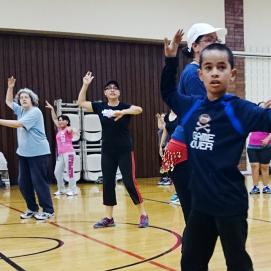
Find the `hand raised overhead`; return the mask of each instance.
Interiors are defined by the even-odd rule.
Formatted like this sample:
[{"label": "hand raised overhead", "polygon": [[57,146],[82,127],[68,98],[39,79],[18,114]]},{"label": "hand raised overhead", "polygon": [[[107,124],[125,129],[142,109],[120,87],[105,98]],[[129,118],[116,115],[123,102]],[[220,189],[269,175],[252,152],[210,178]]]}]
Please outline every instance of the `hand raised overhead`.
[{"label": "hand raised overhead", "polygon": [[183,30],[181,30],[179,29],[175,34],[172,40],[170,42],[166,37],[164,40],[164,48],[165,56],[168,57],[175,57],[177,54],[178,48],[182,40],[184,34]]},{"label": "hand raised overhead", "polygon": [[88,71],[84,77],[83,78],[83,84],[88,85],[89,85],[94,78],[94,76],[92,76],[92,72]]},{"label": "hand raised overhead", "polygon": [[8,77],[8,88],[14,88],[16,80],[12,75],[9,79]]},{"label": "hand raised overhead", "polygon": [[45,103],[46,103],[45,107],[51,110],[55,108],[46,100]]}]

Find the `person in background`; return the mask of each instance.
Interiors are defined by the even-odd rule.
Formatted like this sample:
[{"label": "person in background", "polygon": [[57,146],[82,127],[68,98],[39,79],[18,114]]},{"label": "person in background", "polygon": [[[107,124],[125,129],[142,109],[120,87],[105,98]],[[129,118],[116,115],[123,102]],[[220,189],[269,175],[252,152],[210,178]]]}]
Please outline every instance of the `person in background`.
[{"label": "person in background", "polygon": [[[164,121],[165,123],[161,139],[159,151],[161,158],[163,158],[164,154],[164,149],[168,148],[167,147],[166,145],[172,134],[177,126],[178,122],[177,116],[171,109],[170,113],[166,114],[164,118]],[[171,203],[176,204],[180,204],[179,198],[177,194],[178,193],[174,193],[170,199]],[[171,173],[173,172],[168,171],[168,174],[170,177],[175,176]],[[177,180],[173,180],[174,185],[179,181]],[[167,141],[166,143],[164,142]]]},{"label": "person in background", "polygon": [[[18,147],[16,152],[19,159],[19,171],[18,182],[20,190],[26,202],[28,210],[19,216],[23,219],[26,219],[34,217],[38,220],[45,220],[54,216],[54,210],[50,191],[48,175],[48,169],[50,153],[50,147],[45,133],[44,120],[42,113],[38,107],[38,97],[32,90],[25,88],[18,91],[13,102],[13,90],[15,86],[16,79],[13,77],[8,78],[8,87],[6,95],[6,105],[11,108],[17,116],[17,120],[8,120],[0,119],[0,125],[17,129],[17,135]],[[36,204],[35,192],[38,198],[39,204],[40,205]],[[44,209],[39,213],[39,205]]]},{"label": "person in background", "polygon": [[[190,96],[198,96],[198,98],[205,97],[207,93],[204,85],[198,74],[200,55],[203,49],[207,47],[208,45],[221,42],[219,35],[222,37],[226,34],[226,29],[215,27],[207,23],[194,23],[189,29],[187,33],[187,46],[182,49],[182,54],[192,60],[189,64],[187,64],[180,75],[177,90],[180,94]],[[189,182],[192,170],[189,163],[189,156],[188,161],[184,161],[181,163],[176,164],[172,173],[172,179],[181,204],[184,216],[185,222],[187,222],[191,207],[191,195],[189,186]],[[182,128],[178,124],[177,129],[181,130]],[[173,194],[173,200],[175,198]]]},{"label": "person in background", "polygon": [[160,185],[167,186],[172,184],[172,182],[167,173],[163,171],[162,167],[161,166],[161,160],[162,154],[167,143],[169,139],[169,137],[167,133],[165,133],[165,118],[166,114],[164,113],[160,113],[162,114],[157,113],[156,115],[157,121],[158,133],[157,131],[158,139],[159,155],[160,171],[161,177],[157,185]]},{"label": "person in background", "polygon": [[103,184],[103,203],[105,207],[106,216],[96,223],[93,227],[98,228],[111,227],[116,225],[113,218],[113,207],[117,204],[115,188],[116,184],[115,179],[118,166],[119,166],[122,176],[123,182],[133,202],[138,208],[140,215],[139,224],[139,228],[145,228],[149,226],[149,219],[144,206],[143,199],[139,191],[135,175],[135,163],[132,142],[128,127],[131,117],[142,113],[142,109],[141,107],[120,102],[120,89],[118,83],[113,80],[107,82],[104,87],[104,94],[107,98],[107,102],[91,102],[86,100],[86,96],[87,90],[94,77],[93,77],[91,72],[87,72],[83,79],[83,84],[78,97],[79,106],[85,109],[89,112],[93,112],[99,115],[102,127],[102,162]]},{"label": "person in background", "polygon": [[[257,131],[250,134],[249,141],[247,148],[248,157],[251,167],[252,173],[253,187],[249,194],[260,194],[259,184],[260,176],[261,171],[263,186],[262,193],[267,194],[271,194],[271,190],[268,185],[270,181],[269,176],[269,166],[271,158],[271,134],[266,132]],[[258,105],[263,108],[265,108],[265,102],[260,102]]]},{"label": "person in background", "polygon": [[[57,182],[58,190],[53,194],[57,196],[65,194],[68,196],[74,196],[78,194],[76,184],[74,173],[75,153],[72,142],[73,135],[78,132],[74,128],[70,127],[70,120],[68,116],[64,115],[57,116],[53,106],[46,100],[46,106],[51,112],[51,116],[54,123],[58,130],[56,135],[57,149],[57,156],[55,168],[54,172]],[[65,173],[67,178],[68,184],[68,189],[66,192],[64,179]]]}]

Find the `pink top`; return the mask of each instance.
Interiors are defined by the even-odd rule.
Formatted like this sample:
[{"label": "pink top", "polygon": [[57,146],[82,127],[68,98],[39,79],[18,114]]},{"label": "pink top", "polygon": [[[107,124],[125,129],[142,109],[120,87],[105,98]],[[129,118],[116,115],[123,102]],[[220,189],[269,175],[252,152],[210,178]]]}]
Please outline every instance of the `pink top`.
[{"label": "pink top", "polygon": [[68,153],[69,152],[73,152],[74,150],[72,143],[73,133],[68,131],[67,129],[62,129],[64,130],[59,129],[56,135],[57,147],[58,154]]},{"label": "pink top", "polygon": [[[262,146],[262,140],[266,138],[268,135],[269,137],[269,133],[265,132],[254,132],[250,133],[249,141],[249,145],[256,146]],[[268,145],[271,145],[271,142],[269,141]]]}]

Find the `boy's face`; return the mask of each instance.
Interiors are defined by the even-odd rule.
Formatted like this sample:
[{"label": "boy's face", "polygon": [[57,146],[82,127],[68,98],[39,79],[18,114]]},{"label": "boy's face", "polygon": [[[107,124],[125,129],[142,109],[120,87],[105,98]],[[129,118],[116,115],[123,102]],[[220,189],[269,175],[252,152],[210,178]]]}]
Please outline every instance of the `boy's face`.
[{"label": "boy's face", "polygon": [[201,69],[199,71],[199,75],[205,86],[207,90],[207,95],[210,100],[214,100],[219,98],[225,94],[231,81],[234,81],[236,74],[236,69],[232,69],[228,59],[228,55],[226,51],[212,50],[208,50],[203,52]]}]

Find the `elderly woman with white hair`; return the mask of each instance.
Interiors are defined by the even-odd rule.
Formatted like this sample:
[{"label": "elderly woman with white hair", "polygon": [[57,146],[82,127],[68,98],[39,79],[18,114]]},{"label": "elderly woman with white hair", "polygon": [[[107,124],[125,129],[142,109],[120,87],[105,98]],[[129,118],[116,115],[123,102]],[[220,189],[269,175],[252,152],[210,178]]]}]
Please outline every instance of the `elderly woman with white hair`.
[{"label": "elderly woman with white hair", "polygon": [[[6,103],[14,112],[17,116],[17,120],[10,120],[0,119],[0,125],[13,128],[17,128],[17,133],[18,147],[16,152],[19,158],[19,170],[18,183],[22,194],[26,202],[28,210],[19,216],[24,219],[35,217],[38,220],[45,220],[52,217],[54,214],[54,210],[50,192],[48,176],[48,165],[50,154],[50,147],[45,132],[43,115],[38,106],[38,97],[32,90],[25,88],[20,90],[16,95],[13,101],[13,90],[15,85],[16,79],[11,76],[8,80],[8,87],[6,97]],[[35,191],[37,195],[39,204],[40,205],[36,204]],[[39,213],[39,205],[42,207],[43,211]]]}]

